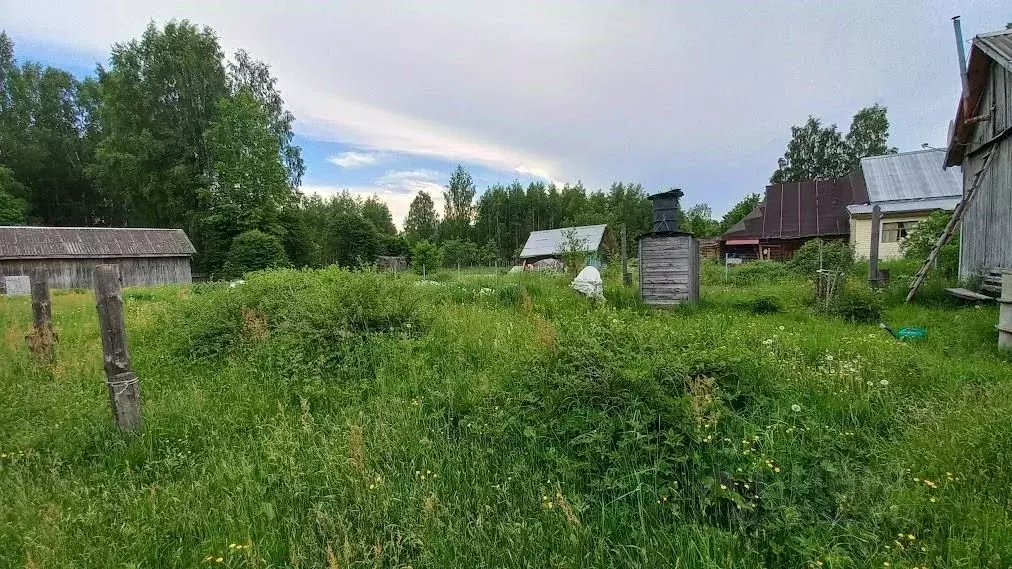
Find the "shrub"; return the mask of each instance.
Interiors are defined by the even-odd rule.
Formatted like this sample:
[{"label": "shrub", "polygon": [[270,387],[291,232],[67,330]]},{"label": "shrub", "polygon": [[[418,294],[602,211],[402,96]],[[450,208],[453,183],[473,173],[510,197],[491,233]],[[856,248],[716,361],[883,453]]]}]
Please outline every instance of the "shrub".
[{"label": "shrub", "polygon": [[412,249],[412,265],[416,273],[421,274],[426,274],[433,271],[442,266],[443,260],[443,250],[439,247],[425,240],[421,240]]},{"label": "shrub", "polygon": [[178,350],[192,357],[210,357],[223,355],[254,340],[270,338],[285,348],[282,353],[292,361],[326,363],[340,357],[344,348],[353,345],[364,336],[399,330],[417,330],[420,319],[415,292],[407,281],[371,271],[352,272],[333,267],[323,270],[282,270],[249,274],[244,283],[233,286],[206,287],[184,305],[173,328],[180,334]]},{"label": "shrub", "polygon": [[255,230],[249,230],[233,238],[227,260],[219,276],[226,278],[235,278],[247,272],[288,265],[288,261],[281,241],[278,237]]},{"label": "shrub", "polygon": [[809,277],[815,274],[820,268],[828,270],[836,270],[846,273],[850,271],[854,264],[854,251],[847,242],[838,240],[826,241],[819,239],[814,239],[805,243],[795,254],[788,264],[793,271],[799,275]]},{"label": "shrub", "polygon": [[748,309],[754,314],[767,314],[778,313],[783,310],[780,301],[777,297],[770,295],[763,295],[751,300],[747,304]]},{"label": "shrub", "polygon": [[[923,262],[930,253],[953,213],[946,211],[936,211],[919,223],[916,227],[900,244],[905,258],[916,261]],[[953,239],[942,248],[938,257],[936,269],[945,276],[954,277],[958,271],[958,261],[959,253],[957,240]]]},{"label": "shrub", "polygon": [[881,321],[883,306],[883,302],[879,292],[862,283],[847,282],[844,286],[832,307],[833,313],[851,322],[864,323],[875,323]]}]

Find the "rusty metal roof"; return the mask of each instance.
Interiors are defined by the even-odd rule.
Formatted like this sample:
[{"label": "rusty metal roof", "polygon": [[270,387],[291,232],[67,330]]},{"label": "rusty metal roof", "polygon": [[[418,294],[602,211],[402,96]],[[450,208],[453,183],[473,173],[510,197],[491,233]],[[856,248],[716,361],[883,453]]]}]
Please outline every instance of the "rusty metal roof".
[{"label": "rusty metal roof", "polygon": [[164,257],[190,256],[197,252],[182,229],[109,228],[8,226],[0,228],[0,259],[91,258]]},{"label": "rusty metal roof", "polygon": [[742,220],[723,235],[724,239],[759,238],[766,239],[793,239],[824,236],[837,236],[849,234],[849,220],[848,205],[867,201],[868,195],[863,176],[859,169],[836,180],[775,184],[767,186],[764,201]]}]

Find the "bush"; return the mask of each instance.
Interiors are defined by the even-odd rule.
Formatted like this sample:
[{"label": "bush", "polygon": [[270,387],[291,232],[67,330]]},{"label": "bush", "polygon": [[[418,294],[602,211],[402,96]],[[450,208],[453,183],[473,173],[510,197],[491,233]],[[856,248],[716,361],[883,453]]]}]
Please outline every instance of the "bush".
[{"label": "bush", "polygon": [[725,278],[725,269],[722,262],[708,260],[701,264],[701,284],[708,285],[731,284],[738,286],[746,286],[779,282],[793,275],[787,263],[761,260],[747,262],[740,265],[729,267]]},{"label": "bush", "polygon": [[746,303],[749,310],[754,314],[769,314],[778,313],[783,310],[780,301],[777,297],[769,295],[762,295]]},{"label": "bush", "polygon": [[286,266],[288,262],[282,242],[278,237],[255,230],[251,230],[242,233],[233,239],[229,251],[227,260],[219,276],[225,278],[236,278],[248,272],[270,268]]},{"label": "bush", "polygon": [[882,320],[883,301],[879,292],[862,283],[847,282],[844,286],[832,307],[833,313],[851,322],[860,323],[876,323]]},{"label": "bush", "polygon": [[[900,245],[906,259],[923,262],[928,256],[951,217],[952,213],[947,211],[936,211],[920,222]],[[959,253],[957,240],[953,239],[942,248],[939,255],[936,269],[942,274],[949,277],[955,277],[958,271],[958,261]]]},{"label": "bush", "polygon": [[172,329],[180,334],[177,349],[188,356],[200,358],[221,356],[245,345],[269,339],[285,349],[280,350],[289,361],[311,364],[328,364],[341,357],[344,349],[354,347],[365,336],[399,330],[418,330],[420,322],[416,293],[408,282],[371,271],[348,271],[332,267],[324,270],[282,270],[250,274],[244,283],[233,286],[204,287],[185,304]]},{"label": "bush", "polygon": [[412,266],[417,274],[426,274],[433,271],[442,266],[443,260],[443,250],[439,247],[424,240],[417,242],[412,249]]},{"label": "bush", "polygon": [[826,241],[819,239],[814,239],[805,243],[795,254],[788,264],[792,271],[802,276],[809,277],[815,274],[820,268],[828,270],[836,270],[846,273],[850,271],[854,264],[854,251],[847,242],[838,240]]}]

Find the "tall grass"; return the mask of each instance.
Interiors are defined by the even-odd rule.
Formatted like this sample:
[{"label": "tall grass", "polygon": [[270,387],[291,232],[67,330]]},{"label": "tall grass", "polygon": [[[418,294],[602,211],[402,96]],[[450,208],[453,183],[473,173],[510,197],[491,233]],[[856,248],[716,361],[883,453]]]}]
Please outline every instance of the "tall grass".
[{"label": "tall grass", "polygon": [[[995,349],[994,308],[884,305],[890,322],[929,328],[923,344],[899,343],[875,328],[817,314],[805,304],[809,283],[789,276],[708,286],[697,308],[650,312],[616,282],[605,287],[609,302],[594,306],[567,288],[566,279],[545,275],[468,274],[425,283],[416,277],[332,270],[259,272],[239,286],[126,290],[124,294],[133,359],[142,382],[146,428],[138,437],[116,433],[109,415],[93,299],[87,292],[55,296],[54,318],[60,338],[56,365],[44,367],[32,362],[22,341],[32,318],[27,299],[0,299],[0,393],[0,567],[180,567],[820,567],[1005,567],[1012,563],[1012,442],[1010,361]],[[779,311],[742,310],[743,302],[774,296]]]}]

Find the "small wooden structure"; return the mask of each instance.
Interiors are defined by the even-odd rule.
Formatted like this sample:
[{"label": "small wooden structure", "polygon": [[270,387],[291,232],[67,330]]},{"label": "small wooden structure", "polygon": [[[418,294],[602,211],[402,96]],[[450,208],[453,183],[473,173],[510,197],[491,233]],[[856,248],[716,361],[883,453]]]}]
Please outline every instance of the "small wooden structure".
[{"label": "small wooden structure", "polygon": [[0,228],[0,277],[31,274],[34,269],[44,269],[48,274],[49,286],[56,289],[79,288],[85,289],[93,287],[93,274],[97,264],[118,264],[123,286],[191,283],[191,257],[196,251],[185,233],[179,229],[101,228],[12,226]]},{"label": "small wooden structure", "polygon": [[653,216],[653,231],[639,237],[639,278],[641,299],[648,305],[661,306],[673,306],[685,302],[697,302],[699,298],[699,269],[700,263],[699,244],[692,234],[679,231],[679,200],[683,193],[678,189],[648,196],[654,205]]},{"label": "small wooden structure", "polygon": [[406,257],[402,256],[379,256],[377,260],[377,267],[382,270],[398,272],[406,270],[408,265]]}]

